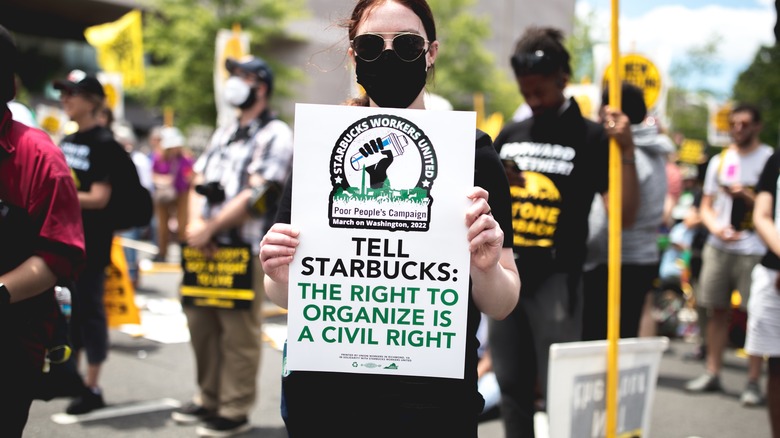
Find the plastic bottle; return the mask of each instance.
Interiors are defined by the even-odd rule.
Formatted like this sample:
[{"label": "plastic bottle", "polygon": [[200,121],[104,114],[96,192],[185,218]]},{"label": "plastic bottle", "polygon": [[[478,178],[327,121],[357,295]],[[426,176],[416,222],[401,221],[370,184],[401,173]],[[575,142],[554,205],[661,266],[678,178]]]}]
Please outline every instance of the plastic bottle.
[{"label": "plastic bottle", "polygon": [[71,292],[68,287],[60,286],[55,286],[55,296],[57,301],[64,316],[69,319],[71,312]]}]

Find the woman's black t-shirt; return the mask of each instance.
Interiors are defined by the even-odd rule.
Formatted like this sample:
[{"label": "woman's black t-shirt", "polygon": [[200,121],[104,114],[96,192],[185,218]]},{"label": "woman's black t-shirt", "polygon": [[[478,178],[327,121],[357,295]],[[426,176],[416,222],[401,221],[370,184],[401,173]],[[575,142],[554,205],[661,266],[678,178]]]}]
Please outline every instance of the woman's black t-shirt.
[{"label": "woman's black t-shirt", "polygon": [[[112,156],[122,147],[115,140],[110,130],[99,126],[82,132],[78,132],[68,135],[61,141],[60,146],[65,156],[66,161],[72,172],[77,190],[81,192],[89,192],[93,184],[103,182],[108,182],[111,170]],[[88,269],[104,269],[110,262],[110,253],[113,231],[107,213],[105,209],[82,209],[82,213]]]}]

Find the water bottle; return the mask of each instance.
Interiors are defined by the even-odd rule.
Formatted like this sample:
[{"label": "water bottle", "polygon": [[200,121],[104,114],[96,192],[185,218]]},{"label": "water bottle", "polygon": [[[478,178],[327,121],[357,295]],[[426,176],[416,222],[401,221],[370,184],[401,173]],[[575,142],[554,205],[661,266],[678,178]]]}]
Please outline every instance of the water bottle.
[{"label": "water bottle", "polygon": [[62,313],[68,320],[71,314],[71,292],[68,287],[60,286],[55,286],[55,296],[58,303],[60,307]]},{"label": "water bottle", "polygon": [[[404,136],[400,136],[394,133],[390,133],[382,138],[382,150],[388,148],[392,151],[393,157],[395,157],[403,154],[405,148],[408,144],[408,139]],[[351,165],[354,170],[359,170],[362,165],[368,167],[377,163],[385,156],[380,153],[376,153],[365,158],[361,153],[356,153],[350,158]]]}]

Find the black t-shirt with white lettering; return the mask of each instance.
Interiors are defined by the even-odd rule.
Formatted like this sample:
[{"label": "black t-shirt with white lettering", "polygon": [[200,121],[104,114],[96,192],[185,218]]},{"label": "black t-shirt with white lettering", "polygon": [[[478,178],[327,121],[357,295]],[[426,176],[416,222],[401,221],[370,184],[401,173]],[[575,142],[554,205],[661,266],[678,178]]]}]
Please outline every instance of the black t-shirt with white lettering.
[{"label": "black t-shirt with white lettering", "polygon": [[525,181],[524,187],[511,186],[514,247],[524,289],[539,282],[533,281],[526,282],[526,278],[540,281],[553,272],[580,272],[585,258],[588,229],[588,218],[593,197],[597,193],[605,193],[608,187],[608,141],[602,126],[582,117],[580,110],[573,98],[563,105],[563,113],[532,118],[506,126],[496,138],[495,146],[502,161],[521,171]]},{"label": "black t-shirt with white lettering", "polygon": [[[67,136],[60,142],[60,146],[65,156],[66,161],[72,172],[77,190],[81,192],[89,192],[94,183],[103,182],[108,182],[111,169],[111,158],[118,148],[122,148],[115,140],[110,130],[98,126],[88,130],[71,134]],[[87,263],[87,268],[102,269],[110,263],[110,251],[113,233],[108,216],[105,209],[82,209],[82,216],[84,228]]]}]

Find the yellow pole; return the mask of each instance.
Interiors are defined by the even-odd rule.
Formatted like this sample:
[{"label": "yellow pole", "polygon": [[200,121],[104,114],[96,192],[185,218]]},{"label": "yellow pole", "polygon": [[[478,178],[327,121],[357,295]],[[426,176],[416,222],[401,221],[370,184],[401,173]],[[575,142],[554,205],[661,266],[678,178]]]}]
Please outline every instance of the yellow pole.
[{"label": "yellow pole", "polygon": [[163,110],[163,121],[164,119],[163,125],[167,127],[171,127],[173,126],[174,116],[174,111],[172,107],[168,106],[166,106]]},{"label": "yellow pole", "polygon": [[[620,150],[615,140],[610,138],[609,187],[609,213],[608,282],[608,346],[607,369],[606,420],[606,438],[612,438],[616,437],[618,402],[618,340],[620,336],[620,294],[621,240],[622,218],[621,208],[622,198],[622,160]],[[619,0],[611,0],[611,68],[609,82],[609,105],[614,108],[620,108],[621,102],[621,84],[619,68],[620,63],[619,42]]]}]

